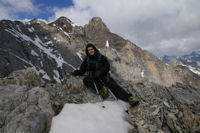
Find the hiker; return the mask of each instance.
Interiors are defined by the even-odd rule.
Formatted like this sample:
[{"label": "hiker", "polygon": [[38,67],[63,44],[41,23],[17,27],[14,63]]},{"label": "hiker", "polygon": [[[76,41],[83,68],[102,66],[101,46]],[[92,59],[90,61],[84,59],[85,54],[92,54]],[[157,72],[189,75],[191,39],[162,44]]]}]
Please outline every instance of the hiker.
[{"label": "hiker", "polygon": [[99,50],[92,44],[90,42],[86,47],[85,51],[86,55],[86,57],[82,63],[79,70],[76,70],[71,73],[71,75],[76,76],[80,76],[84,74],[85,72],[89,72],[88,73],[86,77],[84,77],[83,81],[84,85],[93,89],[95,89],[94,83],[94,81],[97,87],[97,88],[101,94],[102,95],[107,93],[106,88],[105,90],[104,85],[108,87],[116,97],[122,100],[127,102],[132,106],[138,105],[139,101],[133,99],[133,97],[132,94],[127,93],[122,87],[118,85],[110,75],[109,73],[110,67],[110,65],[107,59],[104,55],[100,54]]}]

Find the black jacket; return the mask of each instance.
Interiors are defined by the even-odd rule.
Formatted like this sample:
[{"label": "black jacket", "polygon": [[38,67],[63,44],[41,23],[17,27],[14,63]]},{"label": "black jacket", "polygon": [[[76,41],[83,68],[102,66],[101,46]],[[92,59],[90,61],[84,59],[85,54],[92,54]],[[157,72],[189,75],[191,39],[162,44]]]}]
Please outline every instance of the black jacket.
[{"label": "black jacket", "polygon": [[85,74],[83,73],[88,72],[90,74],[92,74],[96,72],[96,71],[100,71],[101,72],[101,76],[105,76],[109,73],[110,67],[110,65],[107,59],[104,55],[98,54],[93,55],[87,56],[87,58],[85,58],[81,65],[79,70],[75,70],[75,75],[80,75],[78,76]]}]

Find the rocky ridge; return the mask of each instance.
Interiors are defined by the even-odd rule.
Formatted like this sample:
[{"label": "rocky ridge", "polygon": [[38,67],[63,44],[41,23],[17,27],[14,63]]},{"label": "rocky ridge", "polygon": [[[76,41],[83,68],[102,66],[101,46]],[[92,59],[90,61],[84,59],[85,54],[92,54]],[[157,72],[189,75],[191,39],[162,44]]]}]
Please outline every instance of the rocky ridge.
[{"label": "rocky ridge", "polygon": [[[74,103],[81,104],[91,102],[98,102],[99,100],[95,92],[89,88],[85,88],[82,82],[82,77],[70,77],[68,81],[65,85],[48,83],[38,76],[34,69],[28,68],[29,69],[16,71],[5,78],[0,79],[0,88],[1,92],[0,96],[1,100],[0,105],[0,131],[8,133],[18,132],[35,133],[47,133],[50,129],[52,117],[60,112],[65,103]],[[132,126],[132,128],[129,133],[184,133],[192,132],[196,133],[199,131],[200,117],[200,89],[178,83],[170,87],[162,86],[154,83],[146,82],[143,84],[133,84],[129,82],[122,81],[118,81],[120,85],[140,100],[140,105],[134,108],[129,109],[130,114],[127,114],[126,119]],[[106,100],[114,100],[110,95]]]}]

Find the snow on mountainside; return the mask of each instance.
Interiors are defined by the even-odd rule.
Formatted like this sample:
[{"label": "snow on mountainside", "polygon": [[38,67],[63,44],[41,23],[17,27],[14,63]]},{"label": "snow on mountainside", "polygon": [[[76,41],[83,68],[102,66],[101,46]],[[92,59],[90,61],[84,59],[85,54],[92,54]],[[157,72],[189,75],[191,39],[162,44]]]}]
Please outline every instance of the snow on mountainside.
[{"label": "snow on mountainside", "polygon": [[131,128],[131,126],[125,119],[126,114],[124,110],[117,102],[113,101],[106,101],[102,103],[106,106],[106,108],[102,108],[100,105],[101,103],[97,103],[77,104],[66,104],[60,114],[53,118],[50,133],[102,133],[128,133],[128,132]]},{"label": "snow on mountainside", "polygon": [[2,20],[0,24],[1,28],[1,32],[0,33],[1,37],[0,41],[1,47],[0,46],[1,62],[1,68],[0,66],[1,73],[1,77],[6,75],[15,70],[22,69],[27,67],[31,67],[41,76],[45,79],[49,81],[53,81],[58,83],[62,83],[66,81],[67,73],[77,68],[77,65],[73,62],[80,62],[79,57],[71,50],[64,45],[64,43],[67,44],[70,37],[70,31],[68,27],[72,26],[71,30],[75,25],[71,22],[66,21],[61,28],[56,26],[56,24],[52,24],[52,27],[39,20],[36,19],[29,22],[24,23],[17,21]]},{"label": "snow on mountainside", "polygon": [[[69,77],[69,73],[78,68],[85,56],[85,46],[89,43],[95,44],[102,54],[107,56],[111,65],[111,73],[116,79],[133,82],[141,82],[148,81],[160,84],[161,85],[170,86],[178,82],[188,84],[192,84],[195,86],[200,86],[199,79],[193,79],[193,75],[184,70],[176,70],[162,62],[151,53],[140,48],[135,44],[123,38],[116,34],[111,32],[99,17],[92,18],[84,27],[76,25],[67,18],[65,17],[60,17],[54,22],[48,24],[38,19],[34,19],[28,22],[13,21],[7,20],[0,20],[0,27],[0,77],[4,77],[17,70],[26,69],[27,67],[31,67],[44,79],[48,82],[65,84]],[[184,75],[181,71],[185,71]]]},{"label": "snow on mountainside", "polygon": [[180,64],[187,67],[193,72],[199,75],[200,75],[200,49],[195,51],[194,51],[191,53],[186,55],[180,56],[182,57],[178,56],[165,56],[161,58],[162,61],[166,63],[170,62],[173,59],[175,59],[180,62]]}]

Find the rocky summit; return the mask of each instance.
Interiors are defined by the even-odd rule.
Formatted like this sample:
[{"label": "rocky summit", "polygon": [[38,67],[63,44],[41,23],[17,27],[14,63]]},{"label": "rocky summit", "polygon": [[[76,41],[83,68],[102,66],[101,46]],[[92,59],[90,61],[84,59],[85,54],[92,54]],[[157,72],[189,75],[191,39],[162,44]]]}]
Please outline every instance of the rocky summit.
[{"label": "rocky summit", "polygon": [[[62,16],[54,22],[48,24],[38,19],[35,19],[28,22],[5,20],[0,21],[0,88],[0,132],[11,133],[15,132],[18,133],[24,132],[29,133],[48,133],[51,126],[52,117],[58,114],[65,103],[76,103],[99,102],[98,97],[91,89],[85,88],[82,82],[82,77],[72,77],[68,74],[79,67],[85,55],[85,46],[89,43],[95,44],[99,49],[101,53],[107,56],[111,64],[111,74],[123,88],[134,95],[140,102],[139,106],[129,109],[129,113],[125,119],[133,126],[129,133],[183,133],[196,132],[200,131],[200,77],[185,67],[179,65],[177,66],[169,65],[164,63],[148,51],[142,49],[135,44],[111,32],[99,17],[92,18],[84,27],[76,25],[70,20]],[[111,96],[106,100],[113,100]]]}]

